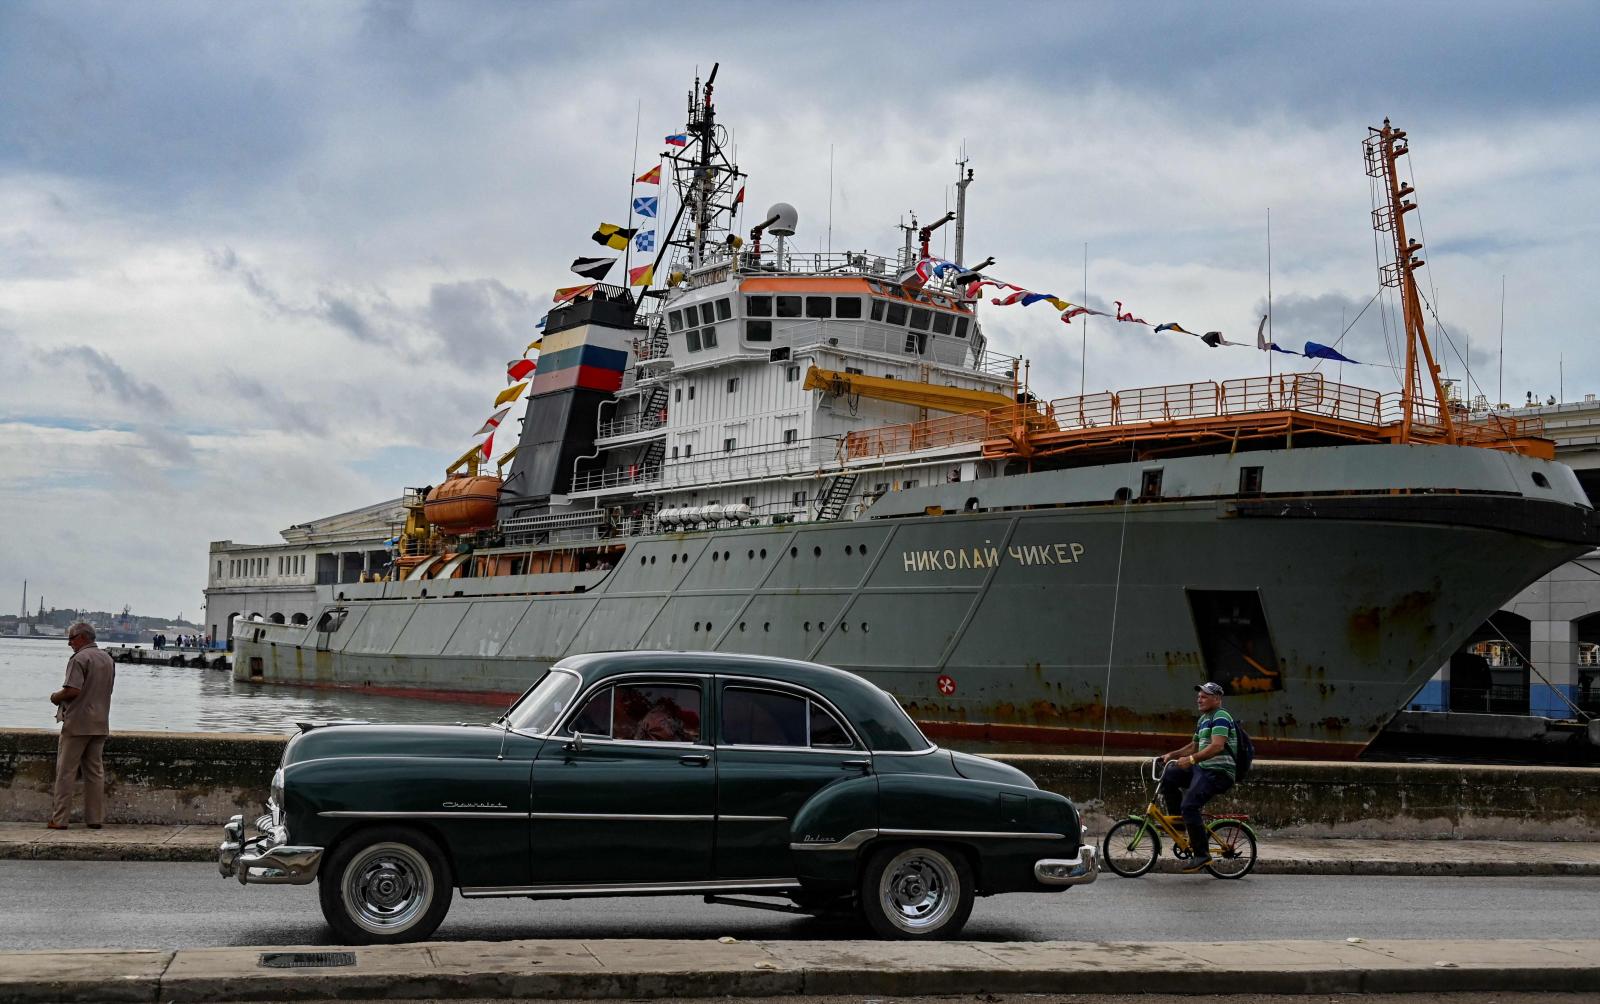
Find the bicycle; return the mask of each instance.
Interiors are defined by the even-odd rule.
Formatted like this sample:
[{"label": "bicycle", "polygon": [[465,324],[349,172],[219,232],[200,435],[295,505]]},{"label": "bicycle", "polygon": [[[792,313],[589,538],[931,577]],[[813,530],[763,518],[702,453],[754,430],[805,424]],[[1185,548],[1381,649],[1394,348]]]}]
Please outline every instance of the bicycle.
[{"label": "bicycle", "polygon": [[[1152,795],[1143,815],[1134,814],[1118,821],[1109,828],[1102,842],[1102,862],[1116,874],[1126,878],[1138,878],[1153,869],[1161,852],[1160,832],[1165,832],[1171,840],[1174,857],[1188,860],[1194,854],[1181,815],[1165,814],[1158,803],[1161,760],[1155,757],[1149,764],[1148,780],[1158,783],[1157,793]],[[1250,873],[1256,861],[1257,839],[1246,814],[1205,814],[1206,827],[1210,835],[1210,862],[1206,870],[1218,879],[1239,879]]]}]

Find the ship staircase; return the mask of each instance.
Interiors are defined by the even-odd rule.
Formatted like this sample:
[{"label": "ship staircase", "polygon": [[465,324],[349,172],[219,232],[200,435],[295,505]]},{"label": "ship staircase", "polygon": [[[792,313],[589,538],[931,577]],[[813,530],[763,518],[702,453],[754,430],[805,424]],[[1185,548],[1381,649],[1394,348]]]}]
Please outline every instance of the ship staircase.
[{"label": "ship staircase", "polygon": [[843,515],[846,504],[858,479],[858,473],[841,473],[832,477],[819,497],[819,504],[816,518],[820,521],[830,521],[839,519]]}]

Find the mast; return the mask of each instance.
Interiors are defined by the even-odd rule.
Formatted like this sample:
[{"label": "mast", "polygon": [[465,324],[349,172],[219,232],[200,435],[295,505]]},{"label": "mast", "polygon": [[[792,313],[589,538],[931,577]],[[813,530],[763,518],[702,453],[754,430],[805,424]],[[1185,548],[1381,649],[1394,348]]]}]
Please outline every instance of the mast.
[{"label": "mast", "polygon": [[954,262],[959,266],[964,266],[964,252],[966,217],[966,190],[973,180],[973,170],[967,167],[968,159],[963,155],[958,164],[957,199],[955,214],[955,239]]},{"label": "mast", "polygon": [[[712,92],[720,63],[714,65],[704,84],[697,78],[688,98],[686,146],[665,152],[665,157],[672,162],[673,182],[679,198],[679,210],[662,241],[658,262],[669,244],[685,251],[690,270],[705,263],[715,250],[731,243],[727,239],[732,233],[738,186],[744,176],[726,154],[727,132],[717,124]],[[677,230],[680,220],[685,223],[682,234]]]},{"label": "mast", "polygon": [[1364,146],[1367,174],[1384,185],[1384,200],[1373,212],[1374,227],[1378,232],[1391,234],[1391,261],[1380,268],[1382,284],[1399,288],[1406,336],[1405,373],[1402,394],[1402,421],[1398,442],[1410,442],[1424,385],[1424,373],[1432,389],[1437,412],[1435,420],[1448,441],[1454,438],[1453,420],[1426,332],[1414,272],[1425,263],[1415,255],[1424,245],[1407,236],[1404,215],[1417,208],[1417,203],[1407,198],[1416,191],[1410,184],[1399,181],[1396,161],[1409,152],[1406,131],[1394,129],[1386,117],[1381,129],[1370,127]]}]

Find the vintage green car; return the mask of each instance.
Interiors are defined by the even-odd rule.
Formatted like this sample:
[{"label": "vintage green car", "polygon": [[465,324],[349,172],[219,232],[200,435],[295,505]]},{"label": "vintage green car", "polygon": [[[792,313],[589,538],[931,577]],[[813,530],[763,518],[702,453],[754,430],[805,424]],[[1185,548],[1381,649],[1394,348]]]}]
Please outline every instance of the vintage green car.
[{"label": "vintage green car", "polygon": [[492,725],[400,726],[349,724],[306,728],[288,744],[256,835],[235,815],[219,851],[220,871],[242,883],[305,884],[319,879],[323,915],[348,944],[424,940],[440,926],[456,888],[465,897],[551,898],[696,894],[712,901],[820,912],[855,910],[883,938],[949,938],[960,932],[978,895],[1061,890],[1096,880],[1098,863],[1070,799],[1040,789],[1015,767],[931,745],[890,695],[856,675],[822,665],[754,656],[685,652],[638,652],[583,655],[559,662]]}]

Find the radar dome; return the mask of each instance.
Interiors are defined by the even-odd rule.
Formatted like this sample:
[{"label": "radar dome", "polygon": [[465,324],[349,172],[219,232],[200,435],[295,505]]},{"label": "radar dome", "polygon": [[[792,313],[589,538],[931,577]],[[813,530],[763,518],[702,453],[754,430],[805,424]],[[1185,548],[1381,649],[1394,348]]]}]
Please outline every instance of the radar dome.
[{"label": "radar dome", "polygon": [[768,228],[768,232],[775,236],[787,237],[795,234],[798,222],[798,212],[792,205],[780,202],[771,206],[767,213],[768,218],[776,216],[778,220]]}]

